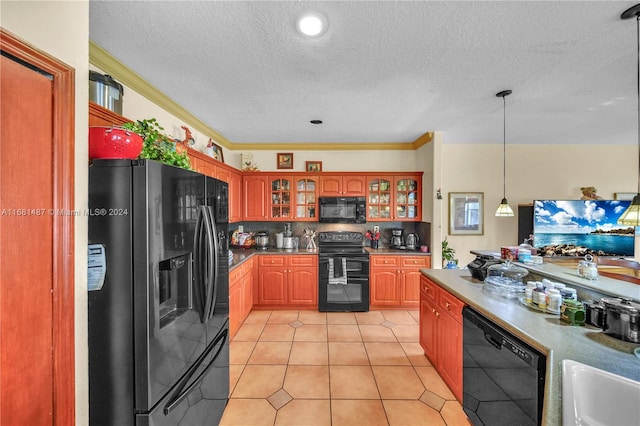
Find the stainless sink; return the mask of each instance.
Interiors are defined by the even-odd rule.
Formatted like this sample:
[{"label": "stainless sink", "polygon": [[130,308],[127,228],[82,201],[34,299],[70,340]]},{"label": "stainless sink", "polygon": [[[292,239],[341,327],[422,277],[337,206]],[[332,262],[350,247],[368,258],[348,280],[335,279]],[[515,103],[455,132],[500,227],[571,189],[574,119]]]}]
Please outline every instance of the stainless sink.
[{"label": "stainless sink", "polygon": [[640,382],[636,381],[576,361],[565,359],[563,363],[562,383],[563,413],[563,425],[584,425],[595,426],[599,425],[634,426],[640,425]]}]

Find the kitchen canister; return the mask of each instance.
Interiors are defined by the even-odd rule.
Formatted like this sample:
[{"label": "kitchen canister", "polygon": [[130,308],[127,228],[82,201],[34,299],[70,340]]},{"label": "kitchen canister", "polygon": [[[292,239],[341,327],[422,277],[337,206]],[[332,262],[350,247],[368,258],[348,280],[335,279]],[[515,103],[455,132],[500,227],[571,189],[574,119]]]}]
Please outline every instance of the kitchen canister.
[{"label": "kitchen canister", "polygon": [[600,300],[604,308],[605,313],[603,329],[604,333],[613,337],[626,341],[634,343],[640,343],[639,333],[640,311],[640,304],[625,298],[604,298]]},{"label": "kitchen canister", "polygon": [[284,242],[284,235],[281,231],[280,233],[276,233],[276,248],[283,248]]}]

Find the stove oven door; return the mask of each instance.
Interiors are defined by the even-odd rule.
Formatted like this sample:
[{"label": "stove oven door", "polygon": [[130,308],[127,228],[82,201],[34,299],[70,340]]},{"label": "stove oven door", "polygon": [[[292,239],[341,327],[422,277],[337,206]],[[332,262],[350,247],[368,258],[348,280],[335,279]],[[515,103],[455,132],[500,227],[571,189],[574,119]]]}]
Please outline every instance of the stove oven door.
[{"label": "stove oven door", "polygon": [[369,256],[345,255],[321,255],[319,261],[319,312],[364,312],[369,310]]}]

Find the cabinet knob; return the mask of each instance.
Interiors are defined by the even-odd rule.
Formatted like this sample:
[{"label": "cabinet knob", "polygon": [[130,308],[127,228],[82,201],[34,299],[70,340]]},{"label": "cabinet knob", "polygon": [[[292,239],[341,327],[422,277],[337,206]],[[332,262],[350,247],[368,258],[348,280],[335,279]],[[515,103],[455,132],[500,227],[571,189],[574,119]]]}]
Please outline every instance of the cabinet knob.
[{"label": "cabinet knob", "polygon": [[450,303],[446,302],[445,305],[446,308],[449,308],[451,306]]},{"label": "cabinet knob", "polygon": [[432,313],[435,313],[436,311],[433,307],[432,309]]},{"label": "cabinet knob", "polygon": [[435,314],[436,317],[439,317],[440,315],[439,311],[438,313],[437,311]]}]

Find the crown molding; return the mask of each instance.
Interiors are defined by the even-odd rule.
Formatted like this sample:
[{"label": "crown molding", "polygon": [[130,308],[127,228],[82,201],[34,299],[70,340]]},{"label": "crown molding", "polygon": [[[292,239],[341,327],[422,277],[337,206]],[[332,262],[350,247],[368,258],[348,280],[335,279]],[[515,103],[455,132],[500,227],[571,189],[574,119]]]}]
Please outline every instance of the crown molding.
[{"label": "crown molding", "polygon": [[224,147],[230,150],[263,150],[336,151],[359,150],[415,150],[433,140],[433,132],[427,132],[412,142],[389,142],[377,143],[373,142],[353,143],[320,142],[266,143],[235,143],[228,140],[218,132],[200,120],[129,68],[120,62],[102,47],[90,40],[89,45],[89,63],[97,67],[110,75],[123,84],[200,132],[211,138]]}]

